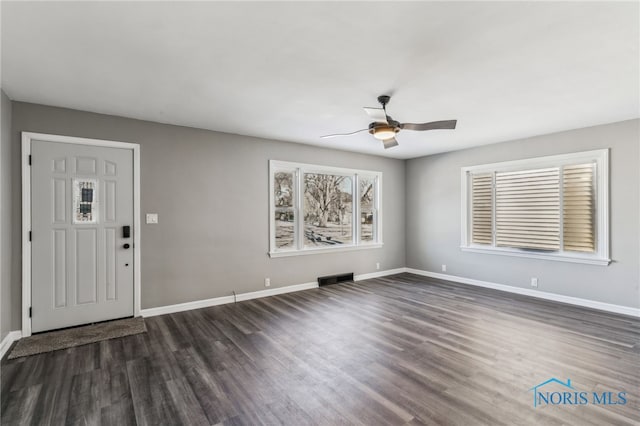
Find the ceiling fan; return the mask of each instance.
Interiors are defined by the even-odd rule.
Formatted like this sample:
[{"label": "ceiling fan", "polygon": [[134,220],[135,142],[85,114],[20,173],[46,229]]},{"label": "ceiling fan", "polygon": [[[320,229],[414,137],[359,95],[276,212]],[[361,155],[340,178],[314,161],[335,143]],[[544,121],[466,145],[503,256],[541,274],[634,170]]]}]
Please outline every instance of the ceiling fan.
[{"label": "ceiling fan", "polygon": [[324,135],[320,138],[327,138],[353,135],[365,131],[367,131],[377,139],[382,141],[385,149],[391,148],[398,145],[398,141],[395,139],[395,135],[402,130],[408,130],[421,131],[441,129],[456,129],[457,120],[436,121],[418,124],[410,123],[401,123],[392,119],[386,112],[386,106],[390,100],[390,96],[382,95],[377,98],[383,108],[371,108],[365,107],[364,110],[374,121],[369,124],[368,128],[348,133]]}]

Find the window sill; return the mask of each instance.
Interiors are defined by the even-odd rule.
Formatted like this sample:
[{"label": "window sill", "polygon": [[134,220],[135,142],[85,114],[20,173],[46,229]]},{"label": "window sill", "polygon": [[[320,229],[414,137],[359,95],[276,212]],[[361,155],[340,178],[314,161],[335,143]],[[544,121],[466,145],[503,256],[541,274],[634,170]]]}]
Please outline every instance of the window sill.
[{"label": "window sill", "polygon": [[602,266],[606,266],[611,263],[611,259],[606,258],[581,256],[568,254],[540,253],[521,251],[512,250],[493,247],[489,248],[469,246],[461,246],[461,250],[465,252],[470,252],[486,254],[492,254],[528,258],[565,262],[586,264]]},{"label": "window sill", "polygon": [[283,257],[287,257],[305,255],[345,252],[379,248],[383,247],[383,243],[372,243],[370,244],[364,244],[356,246],[351,246],[335,248],[336,247],[322,248],[304,249],[300,250],[282,251],[272,251],[268,253],[271,258]]}]

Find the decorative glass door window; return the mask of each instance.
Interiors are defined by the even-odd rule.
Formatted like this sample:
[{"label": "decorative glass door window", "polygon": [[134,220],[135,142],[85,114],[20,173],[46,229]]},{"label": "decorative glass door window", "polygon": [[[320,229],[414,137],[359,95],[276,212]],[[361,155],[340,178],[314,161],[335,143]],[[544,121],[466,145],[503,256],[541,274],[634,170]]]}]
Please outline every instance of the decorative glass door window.
[{"label": "decorative glass door window", "polygon": [[98,200],[97,193],[98,181],[93,179],[73,179],[73,224],[84,224],[97,223],[98,218],[97,201]]}]

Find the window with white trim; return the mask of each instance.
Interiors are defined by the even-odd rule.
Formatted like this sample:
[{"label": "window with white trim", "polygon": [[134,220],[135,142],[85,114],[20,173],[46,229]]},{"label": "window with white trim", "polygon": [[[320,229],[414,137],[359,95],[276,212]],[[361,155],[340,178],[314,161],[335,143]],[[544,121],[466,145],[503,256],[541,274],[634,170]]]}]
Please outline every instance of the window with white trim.
[{"label": "window with white trim", "polygon": [[270,172],[270,247],[269,255],[273,257],[378,247],[382,246],[381,202],[382,172],[331,167],[271,160],[269,164]]},{"label": "window with white trim", "polygon": [[482,165],[462,168],[462,250],[602,265],[609,265],[608,217],[608,149],[598,150]]}]

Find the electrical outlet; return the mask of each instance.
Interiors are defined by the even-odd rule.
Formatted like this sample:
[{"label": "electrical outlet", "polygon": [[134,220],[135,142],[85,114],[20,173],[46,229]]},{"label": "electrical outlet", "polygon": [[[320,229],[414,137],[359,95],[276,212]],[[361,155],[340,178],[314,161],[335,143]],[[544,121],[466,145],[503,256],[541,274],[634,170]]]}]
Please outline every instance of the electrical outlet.
[{"label": "electrical outlet", "polygon": [[151,214],[146,214],[146,224],[158,224],[158,214],[154,213],[149,213]]},{"label": "electrical outlet", "polygon": [[376,264],[376,270],[379,270],[380,268],[380,264],[378,261]]},{"label": "electrical outlet", "polygon": [[442,264],[442,272],[446,272],[447,271],[447,267],[446,264]]},{"label": "electrical outlet", "polygon": [[537,288],[538,286],[538,278],[533,277],[532,279],[531,277],[531,286]]},{"label": "electrical outlet", "polygon": [[270,278],[265,278],[264,283],[265,287],[269,287],[270,285]]}]

